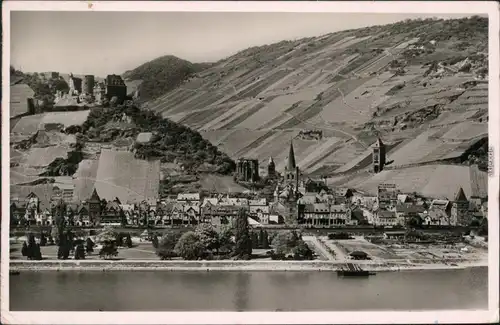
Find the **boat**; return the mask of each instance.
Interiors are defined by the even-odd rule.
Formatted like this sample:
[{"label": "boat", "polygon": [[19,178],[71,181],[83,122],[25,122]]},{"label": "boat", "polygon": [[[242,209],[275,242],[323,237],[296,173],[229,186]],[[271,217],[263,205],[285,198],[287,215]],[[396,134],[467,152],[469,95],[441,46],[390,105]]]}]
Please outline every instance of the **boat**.
[{"label": "boat", "polygon": [[10,270],[9,273],[9,275],[20,275],[20,272],[18,271]]},{"label": "boat", "polygon": [[371,275],[375,275],[377,273],[364,270],[361,269],[361,267],[352,263],[347,263],[345,267],[338,270],[337,271],[337,275],[341,276],[352,277],[366,277]]}]

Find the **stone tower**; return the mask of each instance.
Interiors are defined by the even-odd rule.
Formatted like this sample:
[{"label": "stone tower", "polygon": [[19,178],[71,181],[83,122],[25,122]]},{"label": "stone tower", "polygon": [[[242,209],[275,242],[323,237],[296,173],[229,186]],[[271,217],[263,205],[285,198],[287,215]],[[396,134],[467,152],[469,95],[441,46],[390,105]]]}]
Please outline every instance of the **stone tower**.
[{"label": "stone tower", "polygon": [[274,178],[276,175],[275,165],[274,161],[272,157],[270,157],[268,164],[268,177],[270,178]]},{"label": "stone tower", "polygon": [[451,222],[459,225],[469,225],[471,221],[468,217],[469,203],[465,194],[462,187],[460,187],[454,200],[452,204],[451,213]]},{"label": "stone tower", "polygon": [[379,137],[372,148],[373,150],[372,156],[373,160],[373,171],[374,173],[378,173],[382,171],[385,165],[386,161],[386,149],[385,145],[381,140]]},{"label": "stone tower", "polygon": [[284,177],[285,183],[294,188],[295,192],[298,192],[299,178],[299,174],[300,172],[298,167],[296,164],[293,145],[293,141],[290,144],[289,152],[286,165],[285,168]]}]

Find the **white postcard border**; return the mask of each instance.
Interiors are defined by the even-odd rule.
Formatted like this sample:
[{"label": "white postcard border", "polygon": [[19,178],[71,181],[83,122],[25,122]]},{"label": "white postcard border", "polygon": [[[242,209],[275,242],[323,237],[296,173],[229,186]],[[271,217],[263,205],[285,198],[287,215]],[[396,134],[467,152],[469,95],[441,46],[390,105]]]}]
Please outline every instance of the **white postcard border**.
[{"label": "white postcard border", "polygon": [[499,225],[499,174],[500,151],[498,126],[500,121],[499,80],[499,6],[494,2],[479,1],[415,2],[246,2],[151,2],[136,2],[32,1],[9,1],[3,3],[3,43],[2,107],[9,107],[9,91],[10,39],[10,11],[196,11],[229,12],[233,11],[260,12],[327,12],[390,13],[449,14],[489,14],[489,145],[493,150],[494,163],[488,186],[489,196],[488,208],[489,212],[489,310],[483,311],[378,312],[169,312],[9,312],[9,217],[9,192],[10,176],[8,171],[10,163],[8,110],[3,110],[2,131],[2,206],[1,267],[1,322],[7,324],[66,324],[70,322],[81,324],[154,324],[162,323],[181,324],[231,324],[235,323],[256,324],[331,324],[354,323],[366,324],[409,323],[465,323],[498,322],[499,295],[498,291]]}]

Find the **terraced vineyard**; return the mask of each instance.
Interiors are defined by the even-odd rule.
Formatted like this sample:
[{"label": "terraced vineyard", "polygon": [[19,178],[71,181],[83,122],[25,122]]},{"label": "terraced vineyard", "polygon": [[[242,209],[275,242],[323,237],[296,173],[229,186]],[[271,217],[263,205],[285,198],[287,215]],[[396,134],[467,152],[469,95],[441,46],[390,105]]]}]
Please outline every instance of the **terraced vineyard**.
[{"label": "terraced vineyard", "polygon": [[[388,159],[393,160],[391,168],[395,170],[433,163],[463,156],[479,139],[487,137],[487,99],[488,90],[485,74],[487,55],[484,45],[487,40],[487,19],[473,17],[468,19],[411,21],[388,25],[333,33],[326,35],[247,49],[212,65],[187,81],[179,87],[148,103],[147,107],[200,131],[203,136],[233,158],[249,156],[259,159],[263,171],[270,155],[276,160],[278,170],[283,169],[289,141],[293,139],[298,163],[302,170],[311,175],[345,173],[356,170],[359,176],[370,166],[370,146],[379,136],[391,146]],[[323,138],[318,141],[303,141],[296,138],[299,130],[323,130]],[[463,51],[457,51],[457,44],[468,44]]]}]

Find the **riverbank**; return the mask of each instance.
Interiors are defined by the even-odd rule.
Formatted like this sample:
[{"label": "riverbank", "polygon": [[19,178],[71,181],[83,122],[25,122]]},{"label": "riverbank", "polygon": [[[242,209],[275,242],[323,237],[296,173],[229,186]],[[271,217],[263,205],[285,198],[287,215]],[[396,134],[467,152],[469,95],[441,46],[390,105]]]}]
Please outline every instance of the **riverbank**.
[{"label": "riverbank", "polygon": [[[10,261],[10,270],[15,271],[98,271],[102,272],[115,271],[229,271],[336,271],[346,263],[339,261],[180,261],[124,260],[80,260],[48,261],[23,261]],[[414,270],[439,270],[460,269],[474,267],[488,267],[487,260],[478,260],[476,261],[450,261],[446,263],[409,263],[405,261],[378,262],[350,261],[361,266],[361,268],[368,271],[379,272]]]}]

